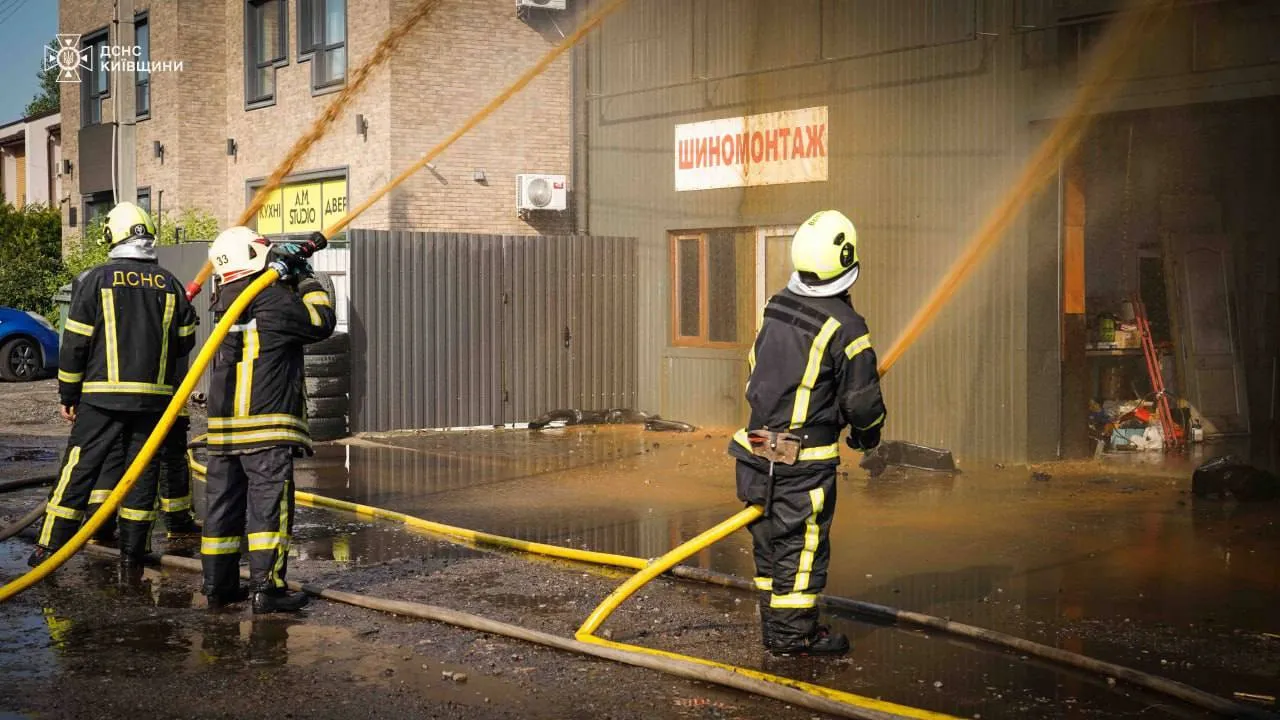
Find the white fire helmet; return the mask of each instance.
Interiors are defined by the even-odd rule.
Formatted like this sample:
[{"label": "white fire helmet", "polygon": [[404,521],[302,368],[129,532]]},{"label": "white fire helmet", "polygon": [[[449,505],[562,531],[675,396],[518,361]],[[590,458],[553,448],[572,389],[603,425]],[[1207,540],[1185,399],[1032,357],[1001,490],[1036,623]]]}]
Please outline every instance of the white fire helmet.
[{"label": "white fire helmet", "polygon": [[267,240],[251,229],[241,226],[235,226],[222,231],[209,247],[208,256],[219,284],[225,284],[257,274],[266,268],[270,246]]}]

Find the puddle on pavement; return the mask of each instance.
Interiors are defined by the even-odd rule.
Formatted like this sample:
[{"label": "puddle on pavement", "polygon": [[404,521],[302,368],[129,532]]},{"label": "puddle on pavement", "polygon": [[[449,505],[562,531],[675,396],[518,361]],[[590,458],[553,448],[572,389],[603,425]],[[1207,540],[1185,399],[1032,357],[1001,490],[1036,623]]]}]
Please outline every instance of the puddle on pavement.
[{"label": "puddle on pavement", "polygon": [[[1235,690],[1275,696],[1280,688],[1280,641],[1264,641],[1263,633],[1280,633],[1273,609],[1280,605],[1280,512],[1277,507],[1196,502],[1189,496],[1189,475],[1173,477],[1085,464],[1036,482],[1025,469],[966,468],[959,476],[912,475],[882,482],[841,475],[827,592],[962,621],[1133,666],[1229,697]],[[725,456],[725,436],[648,434],[633,428],[577,428],[547,432],[445,433],[377,439],[377,445],[325,446],[315,458],[299,463],[299,487],[321,494],[394,509],[433,520],[536,541],[653,558],[737,511],[731,461]],[[836,618],[833,625],[855,638],[851,661],[795,670],[820,683],[967,716],[1024,718],[1138,716],[1167,715],[1172,703],[1135,694],[1129,688],[947,638]],[[477,553],[384,523],[303,507],[296,528],[294,558],[362,566],[402,557],[468,557]],[[690,559],[688,563],[746,576],[752,575],[749,536],[739,533]],[[708,614],[728,615],[737,632],[757,633],[752,598],[713,588],[705,595]],[[528,609],[518,597],[496,597],[497,602]]]},{"label": "puddle on pavement", "polygon": [[[437,662],[399,646],[386,646],[348,628],[276,616],[265,619],[253,618],[247,611],[210,613],[189,577],[173,578],[164,571],[149,571],[140,589],[117,589],[114,562],[77,560],[62,571],[52,592],[38,591],[0,609],[0,676],[13,680],[55,678],[66,672],[93,677],[108,667],[127,672],[145,657],[147,667],[171,671],[179,681],[183,671],[296,667],[333,676],[332,682],[354,682],[414,691],[427,698],[469,705],[506,702],[525,694],[517,686],[457,664]],[[0,566],[6,576],[21,560],[8,542],[0,548]],[[460,683],[444,673],[465,673]]]},{"label": "puddle on pavement", "polygon": [[[1254,638],[1279,631],[1272,611],[1280,602],[1280,528],[1276,506],[1230,506],[1192,501],[1188,472],[1143,473],[1094,463],[1036,482],[1025,469],[965,468],[961,475],[914,474],[878,482],[842,475],[827,593],[951,618],[1128,664],[1228,696],[1239,690],[1274,695],[1280,685],[1278,648],[1243,647],[1239,658],[1214,651],[1233,630]],[[738,510],[724,434],[655,435],[628,428],[577,428],[545,433],[506,431],[405,436],[376,440],[400,448],[353,446],[331,448],[308,468],[310,490],[466,527],[543,542],[653,558]],[[1052,716],[1051,703],[1069,717],[1075,710],[1128,707],[1123,693],[1098,680],[1026,663],[1013,656],[838,618],[836,624],[864,642],[854,656],[864,670],[846,669],[831,680],[834,686],[888,688],[909,690],[920,685],[919,703],[971,713],[965,703],[978,703],[994,716],[1008,716],[1007,707],[1022,707],[1027,716]],[[741,532],[690,559],[689,564],[745,575],[752,574],[749,538]],[[947,688],[968,700],[952,705]],[[724,610],[750,613],[750,602]],[[1251,664],[1245,656],[1269,653]]]},{"label": "puddle on pavement", "polygon": [[57,462],[59,453],[56,449],[44,447],[5,447],[0,450],[0,462],[7,463],[46,463]]}]

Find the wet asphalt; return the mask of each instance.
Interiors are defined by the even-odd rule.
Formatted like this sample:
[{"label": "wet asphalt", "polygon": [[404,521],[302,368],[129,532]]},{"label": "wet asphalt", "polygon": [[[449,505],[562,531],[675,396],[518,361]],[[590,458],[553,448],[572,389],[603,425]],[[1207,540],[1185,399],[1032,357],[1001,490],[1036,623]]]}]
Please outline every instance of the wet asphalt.
[{"label": "wet asphalt", "polygon": [[[1196,501],[1188,493],[1194,460],[1049,466],[1049,480],[1034,480],[1029,469],[964,462],[959,476],[897,475],[870,481],[848,458],[839,486],[829,593],[965,621],[1168,677],[1229,698],[1236,692],[1265,697],[1280,695],[1280,507]],[[276,707],[307,717],[811,717],[776,702],[465,631],[319,602],[298,619],[256,619],[244,608],[216,614],[205,609],[196,577],[176,571],[151,571],[143,589],[117,588],[111,563],[78,557],[53,579],[0,608],[0,710],[21,717],[234,717],[261,716]],[[298,468],[299,488],[509,536],[646,557],[656,556],[736,511],[726,433],[656,434],[628,426],[543,431],[407,434],[326,446]],[[958,716],[992,718],[1203,717],[1180,703],[1076,671],[936,634],[834,616],[832,623],[856,643],[851,657],[838,661],[777,661],[760,653],[755,598],[748,593],[661,579],[627,604],[604,626],[616,640],[713,658]],[[440,605],[568,635],[624,576],[614,571],[463,548],[390,525],[306,507],[298,515],[290,577],[355,591]],[[39,453],[59,439],[7,435],[0,439],[0,478],[57,464]],[[689,560],[689,564],[750,576],[749,538],[742,532]],[[20,575],[28,545],[15,540],[0,544],[0,579]],[[43,496],[39,489],[0,494],[0,518],[15,517]],[[443,676],[444,672],[465,672],[465,683]]]}]

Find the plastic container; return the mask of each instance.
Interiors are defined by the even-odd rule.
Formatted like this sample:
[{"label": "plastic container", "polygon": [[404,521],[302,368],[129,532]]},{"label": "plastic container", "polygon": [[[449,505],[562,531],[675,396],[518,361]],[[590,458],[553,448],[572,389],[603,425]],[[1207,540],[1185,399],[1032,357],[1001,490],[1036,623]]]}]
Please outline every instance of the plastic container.
[{"label": "plastic container", "polygon": [[1116,322],[1114,318],[1108,315],[1104,315],[1099,318],[1098,333],[1098,341],[1101,343],[1114,343],[1116,336]]}]

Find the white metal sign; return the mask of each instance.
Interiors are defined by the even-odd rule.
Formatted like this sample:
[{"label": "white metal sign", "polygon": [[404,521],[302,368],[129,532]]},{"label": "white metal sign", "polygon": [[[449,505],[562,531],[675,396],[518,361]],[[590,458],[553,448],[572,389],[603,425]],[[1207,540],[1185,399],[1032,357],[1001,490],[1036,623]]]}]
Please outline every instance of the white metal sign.
[{"label": "white metal sign", "polygon": [[675,190],[681,191],[805,182],[826,181],[828,177],[827,106],[676,125],[674,148]]}]

